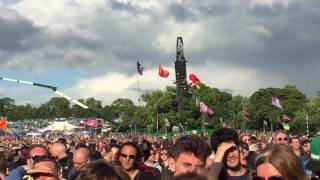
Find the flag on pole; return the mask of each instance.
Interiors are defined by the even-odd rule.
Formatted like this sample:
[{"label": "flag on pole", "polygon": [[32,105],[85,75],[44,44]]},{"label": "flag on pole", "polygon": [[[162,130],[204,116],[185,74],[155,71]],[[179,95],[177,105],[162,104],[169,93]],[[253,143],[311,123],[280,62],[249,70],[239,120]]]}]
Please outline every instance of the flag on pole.
[{"label": "flag on pole", "polygon": [[164,77],[162,78],[167,78],[169,75],[170,74],[168,70],[164,69],[163,68],[161,64],[159,64],[159,76]]},{"label": "flag on pole", "polygon": [[291,119],[287,114],[283,114],[283,120],[286,121],[290,121]]},{"label": "flag on pole", "polygon": [[144,74],[143,73],[143,67],[137,60],[137,70],[140,75]]},{"label": "flag on pole", "polygon": [[272,96],[272,105],[273,105],[281,109],[282,109],[282,106],[279,98],[274,96]]},{"label": "flag on pole", "polygon": [[264,125],[267,126],[267,124],[268,126],[267,121],[263,120]]},{"label": "flag on pole", "polygon": [[196,89],[200,89],[200,83],[201,83],[199,79],[196,75],[191,73],[189,76],[189,80],[191,81],[191,85],[195,87]]},{"label": "flag on pole", "polygon": [[200,111],[201,113],[205,113],[209,115],[207,116],[211,116],[214,115],[214,111],[208,107],[205,103],[201,102],[200,103]]}]

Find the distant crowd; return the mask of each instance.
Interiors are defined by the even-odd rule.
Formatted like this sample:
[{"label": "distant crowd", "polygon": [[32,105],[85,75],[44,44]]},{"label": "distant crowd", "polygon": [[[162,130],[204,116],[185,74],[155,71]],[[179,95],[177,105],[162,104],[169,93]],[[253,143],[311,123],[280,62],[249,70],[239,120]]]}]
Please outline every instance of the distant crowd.
[{"label": "distant crowd", "polygon": [[253,134],[238,132],[230,128],[221,128],[206,136],[200,136],[186,135],[167,139],[159,137],[144,135],[126,137],[121,135],[94,136],[90,137],[75,136],[59,137],[51,136],[43,138],[34,138],[10,136],[0,136],[0,180],[18,180],[23,179],[46,180],[172,180],[296,180],[319,179],[320,171],[320,136],[311,137],[307,136],[293,136],[280,129],[272,134]]}]

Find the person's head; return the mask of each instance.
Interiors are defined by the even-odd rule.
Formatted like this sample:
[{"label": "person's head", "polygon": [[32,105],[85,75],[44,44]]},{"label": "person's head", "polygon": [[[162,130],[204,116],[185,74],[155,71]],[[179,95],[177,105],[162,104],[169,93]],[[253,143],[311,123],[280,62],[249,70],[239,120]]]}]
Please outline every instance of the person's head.
[{"label": "person's head", "polygon": [[241,140],[248,144],[250,147],[251,141],[251,136],[249,134],[245,134],[241,136]]},{"label": "person's head", "polygon": [[88,150],[89,150],[91,154],[96,152],[96,144],[91,143],[91,144],[88,145]]},{"label": "person's head", "polygon": [[125,171],[129,172],[137,168],[139,155],[139,149],[136,144],[135,144],[131,142],[127,142],[121,145],[119,150],[120,154],[119,155],[119,159],[121,166]]},{"label": "person's head", "polygon": [[163,147],[160,151],[160,159],[163,161],[167,161],[169,157],[168,153],[168,149],[166,146],[164,149]]},{"label": "person's head", "polygon": [[225,152],[223,163],[228,169],[238,169],[241,167],[240,158],[240,154],[239,149],[240,139],[236,131],[232,129],[228,128],[222,128],[215,131],[213,132],[210,139],[211,145],[212,150],[216,153],[219,146],[222,145],[226,144],[230,144],[231,147]]},{"label": "person's head", "polygon": [[47,148],[41,145],[34,145],[32,146],[31,147],[31,148],[29,156],[27,162],[28,165],[32,165],[34,164],[34,160],[36,157],[43,156],[48,156],[50,154],[48,150],[46,149]]},{"label": "person's head", "polygon": [[87,148],[87,145],[85,143],[79,142],[81,143],[77,143],[75,147],[75,151],[76,150],[80,148]]},{"label": "person's head", "polygon": [[209,145],[200,138],[195,136],[183,136],[178,139],[175,145],[171,150],[170,155],[169,166],[170,170],[174,173],[174,177],[175,176],[189,172],[195,171],[195,170],[204,168],[206,161],[207,157],[211,154],[211,151]]},{"label": "person's head", "polygon": [[301,149],[301,145],[300,138],[298,137],[293,137],[291,141],[291,145],[294,151],[300,151]]},{"label": "person's head", "polygon": [[120,167],[116,166],[112,166],[106,162],[107,161],[100,159],[102,160],[97,160],[84,166],[76,173],[75,180],[130,180],[130,178]]},{"label": "person's head", "polygon": [[84,148],[80,148],[78,149],[74,152],[73,157],[74,166],[77,170],[83,166],[89,163],[90,161],[90,153],[88,149]]},{"label": "person's head", "polygon": [[265,136],[261,136],[259,140],[259,146],[261,150],[262,150],[267,147],[268,143],[268,141],[266,137]]},{"label": "person's head", "polygon": [[302,148],[305,153],[309,154],[310,152],[310,142],[308,141],[304,141],[302,144]]},{"label": "person's head", "polygon": [[245,163],[246,159],[249,154],[249,147],[247,143],[243,141],[240,141],[240,147],[239,145],[240,155],[240,160],[243,162],[240,162],[244,165],[246,165]]},{"label": "person's head", "polygon": [[208,174],[195,172],[190,172],[183,174],[173,177],[171,180],[218,180],[218,178]]},{"label": "person's head", "polygon": [[271,177],[277,178],[280,180],[303,180],[306,178],[304,170],[301,162],[295,154],[290,146],[283,144],[273,144],[264,149],[258,156],[256,160],[257,177],[256,178],[257,180],[262,179],[267,179]]},{"label": "person's head", "polygon": [[31,172],[28,174],[35,180],[60,180],[62,177],[59,164],[56,162],[52,156],[39,156],[34,159],[34,167],[33,165]]},{"label": "person's head", "polygon": [[159,152],[158,151],[154,149],[150,149],[150,155],[147,160],[150,161],[154,162],[154,161],[158,160],[159,156]]},{"label": "person's head", "polygon": [[279,130],[275,132],[273,136],[272,143],[275,144],[288,144],[288,136],[286,132],[282,130]]},{"label": "person's head", "polygon": [[59,138],[57,141],[57,142],[65,145],[66,147],[67,145],[67,140],[64,138]]},{"label": "person's head", "polygon": [[66,156],[67,154],[66,155],[66,150],[67,150],[65,145],[61,143],[57,143],[59,142],[52,144],[52,145],[49,150],[52,156],[56,158],[60,159]]}]

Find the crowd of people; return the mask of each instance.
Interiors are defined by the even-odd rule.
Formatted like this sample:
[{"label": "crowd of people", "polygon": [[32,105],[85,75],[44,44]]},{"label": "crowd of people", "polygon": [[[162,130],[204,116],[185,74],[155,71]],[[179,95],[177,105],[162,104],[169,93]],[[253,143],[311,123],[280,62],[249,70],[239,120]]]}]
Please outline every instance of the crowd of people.
[{"label": "crowd of people", "polygon": [[132,136],[126,137],[122,135],[91,136],[93,137],[71,136],[58,138],[54,136],[32,139],[26,137],[0,136],[0,180],[18,180],[23,179],[46,180],[59,180],[63,179],[72,180],[196,180],[296,180],[319,179],[320,169],[320,136],[311,137],[305,136],[293,136],[280,129],[271,135],[262,133],[258,135],[248,133],[238,132],[230,128],[221,128],[206,136],[183,135],[168,139],[146,135]]}]

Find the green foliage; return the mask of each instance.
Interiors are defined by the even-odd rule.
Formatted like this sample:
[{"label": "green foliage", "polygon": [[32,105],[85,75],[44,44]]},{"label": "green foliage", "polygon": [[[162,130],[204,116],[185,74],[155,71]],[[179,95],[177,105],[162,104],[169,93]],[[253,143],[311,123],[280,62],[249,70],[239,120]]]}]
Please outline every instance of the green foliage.
[{"label": "green foliage", "polygon": [[[295,134],[306,134],[306,114],[308,114],[308,120],[310,133],[320,131],[320,127],[318,121],[320,114],[320,91],[316,96],[309,99],[294,86],[287,85],[283,88],[268,88],[260,89],[252,94],[250,97],[244,97],[240,95],[233,96],[229,93],[202,84],[201,89],[198,90],[191,88],[191,95],[185,101],[185,112],[189,130],[202,128],[202,119],[207,129],[221,128],[220,118],[229,125],[237,129],[243,129],[262,130],[263,126],[263,121],[267,121],[269,130],[277,124],[282,122],[282,115],[286,114],[292,119],[290,123],[290,131]],[[127,132],[131,131],[134,126],[141,130],[139,131],[152,133],[156,131],[158,121],[158,130],[161,132],[169,131],[173,125],[179,125],[179,118],[175,101],[176,93],[175,87],[168,86],[164,91],[157,90],[150,92],[142,93],[142,107],[135,105],[132,100],[124,98],[117,99],[109,105],[102,105],[102,101],[92,98],[78,100],[94,110],[97,114],[92,111],[88,111],[74,104],[71,105],[70,102],[63,98],[55,97],[38,107],[33,107],[29,104],[23,105],[15,105],[15,100],[8,97],[0,99],[0,114],[5,116],[12,121],[28,119],[38,119],[62,117],[76,117],[80,118],[97,117],[103,118],[107,120],[115,120],[121,124],[120,131]],[[204,102],[215,112],[214,116],[210,117],[203,115],[199,112],[199,102]],[[271,96],[277,96],[282,100],[283,110],[271,105]],[[250,117],[246,120],[243,116],[243,103],[248,104]],[[170,128],[166,127],[165,118],[172,124]]]}]

